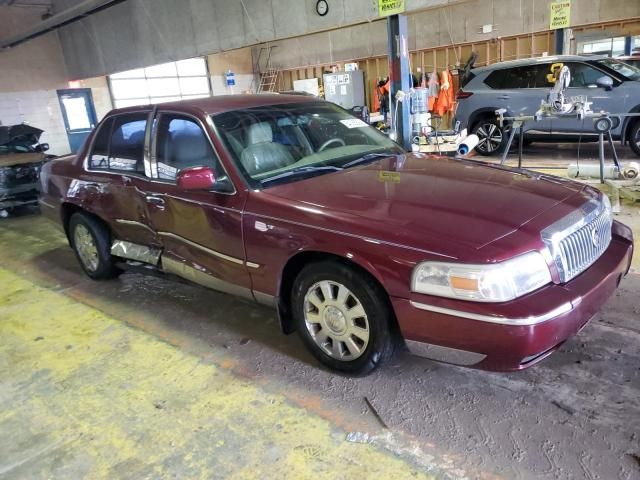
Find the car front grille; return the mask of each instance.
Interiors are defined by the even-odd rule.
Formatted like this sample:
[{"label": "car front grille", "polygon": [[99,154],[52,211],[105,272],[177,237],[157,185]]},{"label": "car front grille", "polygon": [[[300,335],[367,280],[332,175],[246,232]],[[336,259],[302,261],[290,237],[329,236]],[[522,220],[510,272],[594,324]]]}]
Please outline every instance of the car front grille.
[{"label": "car front grille", "polygon": [[548,227],[542,233],[542,238],[548,249],[558,270],[561,283],[569,281],[581,273],[594,263],[604,252],[608,247],[611,241],[612,217],[610,208],[603,202],[594,200],[587,203],[580,209]]}]

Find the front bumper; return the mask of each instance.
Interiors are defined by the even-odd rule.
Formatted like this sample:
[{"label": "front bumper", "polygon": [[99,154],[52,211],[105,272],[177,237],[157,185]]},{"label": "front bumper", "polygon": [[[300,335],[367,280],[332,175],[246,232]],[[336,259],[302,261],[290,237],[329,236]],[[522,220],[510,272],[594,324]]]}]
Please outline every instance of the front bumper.
[{"label": "front bumper", "polygon": [[495,371],[511,371],[524,369],[544,359],[569,338],[577,333],[599,310],[616,289],[621,279],[629,271],[633,249],[633,242],[621,236],[614,236],[609,247],[594,264],[571,281],[561,285],[551,284],[537,291],[512,301],[498,304],[478,303],[417,294],[412,294],[410,299],[392,298],[392,302],[402,334],[409,348],[413,353],[442,361]]}]

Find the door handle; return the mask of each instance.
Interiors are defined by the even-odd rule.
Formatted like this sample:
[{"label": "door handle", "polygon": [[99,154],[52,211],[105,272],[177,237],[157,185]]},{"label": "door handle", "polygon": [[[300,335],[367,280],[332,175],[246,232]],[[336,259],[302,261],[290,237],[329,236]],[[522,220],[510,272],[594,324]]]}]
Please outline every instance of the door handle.
[{"label": "door handle", "polygon": [[158,196],[152,195],[146,195],[145,198],[147,202],[148,203],[156,206],[163,207],[164,207],[165,203],[164,199]]},{"label": "door handle", "polygon": [[500,95],[498,98],[502,100],[506,100],[510,99],[510,96],[508,95]]}]

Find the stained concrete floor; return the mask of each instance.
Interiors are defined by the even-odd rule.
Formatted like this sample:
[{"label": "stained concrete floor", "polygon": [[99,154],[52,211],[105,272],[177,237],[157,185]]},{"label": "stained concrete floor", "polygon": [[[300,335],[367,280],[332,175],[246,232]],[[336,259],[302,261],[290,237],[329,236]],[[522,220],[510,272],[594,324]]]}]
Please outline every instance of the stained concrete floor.
[{"label": "stained concrete floor", "polygon": [[[115,281],[95,283],[85,277],[61,235],[45,219],[30,213],[0,222],[0,478],[430,478],[495,478],[640,479],[640,266],[637,255],[633,270],[600,314],[577,336],[541,364],[520,373],[498,374],[440,364],[399,352],[388,365],[366,378],[352,379],[322,370],[294,336],[280,336],[273,311],[202,288],[136,274],[125,274]],[[635,225],[636,238],[640,240],[640,209],[625,203],[621,219]],[[384,428],[364,399],[368,400],[388,428]]]}]

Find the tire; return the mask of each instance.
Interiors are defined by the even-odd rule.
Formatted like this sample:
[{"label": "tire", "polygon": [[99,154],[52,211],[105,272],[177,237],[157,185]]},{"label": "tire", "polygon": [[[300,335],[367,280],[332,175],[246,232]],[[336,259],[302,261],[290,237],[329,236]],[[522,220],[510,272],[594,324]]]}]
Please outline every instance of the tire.
[{"label": "tire", "polygon": [[122,272],[115,266],[114,257],[110,254],[111,238],[110,231],[100,222],[94,218],[82,213],[75,213],[70,218],[68,231],[71,245],[82,268],[89,277],[95,280],[102,280],[111,279],[116,277]]},{"label": "tire", "polygon": [[476,146],[475,151],[481,155],[485,156],[489,156],[501,153],[503,152],[507,142],[507,135],[505,130],[499,126],[499,122],[495,119],[487,118],[479,121],[472,127],[472,133],[478,136],[480,143]]},{"label": "tire", "polygon": [[297,275],[292,292],[292,310],[295,326],[305,345],[320,362],[331,369],[353,375],[365,375],[371,372],[391,358],[395,344],[391,326],[393,315],[382,287],[370,277],[338,262],[328,261],[308,265]]},{"label": "tire", "polygon": [[629,131],[629,144],[631,148],[636,155],[640,157],[640,120],[636,120],[636,121],[631,127]]}]

